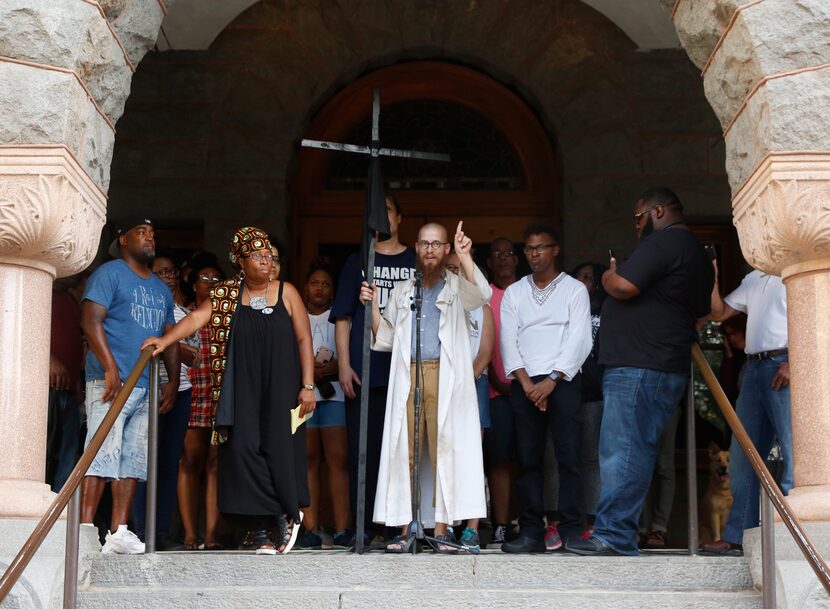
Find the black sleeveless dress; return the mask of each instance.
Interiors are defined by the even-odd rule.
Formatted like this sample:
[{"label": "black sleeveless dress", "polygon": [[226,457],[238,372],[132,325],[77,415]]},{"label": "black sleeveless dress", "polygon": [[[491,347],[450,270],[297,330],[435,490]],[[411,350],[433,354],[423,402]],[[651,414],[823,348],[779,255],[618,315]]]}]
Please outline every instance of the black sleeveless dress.
[{"label": "black sleeveless dress", "polygon": [[233,424],[229,428],[229,439],[218,447],[218,501],[220,511],[229,516],[277,516],[284,513],[299,522],[299,508],[309,505],[304,424],[292,436],[290,425],[290,410],[297,406],[301,377],[297,342],[291,319],[282,298],[284,282],[280,282],[277,303],[259,311],[240,303],[232,326],[228,362],[233,369],[231,377],[225,380],[234,384],[229,394],[233,396]]}]

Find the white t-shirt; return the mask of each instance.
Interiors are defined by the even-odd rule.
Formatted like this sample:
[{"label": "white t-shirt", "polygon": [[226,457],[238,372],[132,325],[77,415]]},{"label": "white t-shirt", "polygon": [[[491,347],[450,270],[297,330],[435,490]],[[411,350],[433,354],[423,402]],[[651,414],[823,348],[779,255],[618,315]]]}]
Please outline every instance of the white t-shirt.
[{"label": "white t-shirt", "polygon": [[[329,322],[329,312],[328,310],[318,315],[313,315],[309,312],[309,316],[315,361],[321,349],[327,349],[333,353],[332,357],[337,359],[337,351],[335,339],[335,324]],[[344,396],[341,388],[336,379],[330,381],[335,390],[335,395],[327,399],[334,401],[344,401]],[[324,400],[315,386],[315,393],[317,401]]]},{"label": "white t-shirt", "polygon": [[[180,380],[178,392],[193,388],[188,373],[189,367],[182,362],[180,373]],[[176,324],[189,314],[190,310],[174,302],[174,308],[173,313]],[[181,341],[184,344],[197,350],[198,351],[200,347],[199,333],[197,332]],[[166,383],[168,380],[166,368],[162,360],[160,361],[159,370],[160,383]]]},{"label": "white t-shirt", "polygon": [[562,372],[569,382],[580,370],[592,347],[592,330],[589,295],[584,284],[562,272],[554,281],[556,285],[541,305],[537,302],[531,285],[532,275],[527,275],[507,288],[501,304],[501,349],[505,373],[509,378],[518,368],[524,368],[530,377],[551,373],[555,370]]},{"label": "white t-shirt", "polygon": [[766,274],[758,270],[754,270],[744,277],[739,287],[723,299],[731,308],[747,314],[746,344],[745,348],[746,354],[754,354],[788,347],[786,289],[780,277]]}]

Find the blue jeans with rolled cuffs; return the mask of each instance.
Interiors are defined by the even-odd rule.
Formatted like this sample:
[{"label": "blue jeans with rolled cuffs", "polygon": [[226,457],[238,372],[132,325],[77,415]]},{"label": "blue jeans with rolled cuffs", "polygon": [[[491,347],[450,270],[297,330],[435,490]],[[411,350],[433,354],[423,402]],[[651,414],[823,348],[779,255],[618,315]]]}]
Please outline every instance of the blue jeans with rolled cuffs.
[{"label": "blue jeans with rolled cuffs", "polygon": [[[762,459],[766,459],[775,441],[780,444],[783,469],[780,481],[781,490],[786,495],[794,485],[793,467],[792,431],[790,413],[790,385],[778,390],[772,389],[772,381],[782,363],[789,361],[787,355],[760,360],[747,360],[736,405],[737,414]],[[722,540],[741,545],[744,529],[759,527],[759,481],[734,435],[730,448],[730,461],[729,470],[733,501]]]},{"label": "blue jeans with rolled cuffs", "polygon": [[601,490],[594,531],[594,535],[605,542],[616,552],[626,555],[639,555],[639,550],[636,541],[639,517],[652,477],[661,436],[664,428],[679,405],[689,381],[689,373],[672,373],[632,367],[615,367],[606,369],[603,379],[604,409],[600,435],[600,462]]}]

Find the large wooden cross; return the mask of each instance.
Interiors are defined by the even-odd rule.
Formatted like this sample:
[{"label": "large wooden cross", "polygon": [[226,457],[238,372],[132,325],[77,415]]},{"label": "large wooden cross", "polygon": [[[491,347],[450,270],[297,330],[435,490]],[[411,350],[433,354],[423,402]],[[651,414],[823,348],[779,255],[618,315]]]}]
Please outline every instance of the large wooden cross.
[{"label": "large wooden cross", "polygon": [[[382,179],[379,174],[379,157],[412,158],[448,162],[452,159],[448,154],[389,148],[382,147],[380,141],[380,94],[378,89],[374,89],[373,94],[371,141],[368,146],[307,139],[301,139],[301,146],[331,151],[346,152],[371,156],[369,182],[369,190],[364,216],[365,220],[376,216],[370,206],[383,205],[383,217],[386,217],[385,196],[372,196],[373,186],[379,185],[382,191]],[[362,362],[358,468],[355,551],[361,554],[364,550],[366,465],[366,451],[368,415],[368,403],[370,383],[370,354],[372,318],[371,301],[364,306],[364,330]],[[366,282],[373,284],[375,245],[374,230],[367,230],[365,225],[361,250],[369,254],[362,261],[365,265],[364,271]]]}]

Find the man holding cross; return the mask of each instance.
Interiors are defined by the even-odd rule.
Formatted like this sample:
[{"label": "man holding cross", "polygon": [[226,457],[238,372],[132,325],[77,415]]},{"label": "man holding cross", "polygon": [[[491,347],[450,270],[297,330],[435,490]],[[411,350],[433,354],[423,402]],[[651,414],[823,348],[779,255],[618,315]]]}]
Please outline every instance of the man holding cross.
[{"label": "man holding cross", "polygon": [[[416,383],[416,350],[420,343],[422,363],[420,437],[421,457],[428,453],[431,466],[420,480],[434,479],[436,485],[423,494],[435,508],[435,537],[440,541],[450,541],[446,527],[454,521],[484,517],[486,513],[483,466],[479,418],[466,313],[488,302],[492,292],[487,280],[471,259],[471,239],[463,233],[463,222],[459,222],[454,240],[455,250],[460,260],[461,272],[458,276],[444,271],[445,260],[450,251],[446,228],[439,224],[429,222],[420,229],[416,244],[417,270],[422,276],[421,333],[416,335],[416,317],[413,308],[417,278],[399,282],[393,290],[381,317],[376,288],[364,283],[360,296],[362,302],[372,301],[373,350],[392,352],[392,359],[380,467],[373,520],[392,526],[407,526],[412,520],[412,482],[415,464],[413,451],[414,417],[414,390]],[[402,535],[386,547],[389,552],[407,552],[412,539]],[[456,552],[454,548],[438,543],[438,552]]]}]

